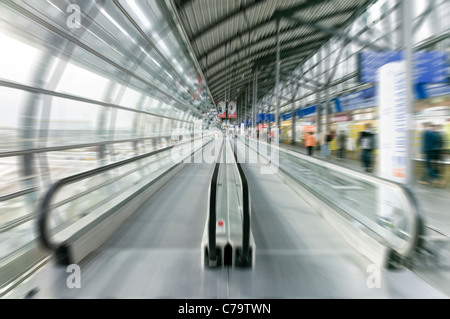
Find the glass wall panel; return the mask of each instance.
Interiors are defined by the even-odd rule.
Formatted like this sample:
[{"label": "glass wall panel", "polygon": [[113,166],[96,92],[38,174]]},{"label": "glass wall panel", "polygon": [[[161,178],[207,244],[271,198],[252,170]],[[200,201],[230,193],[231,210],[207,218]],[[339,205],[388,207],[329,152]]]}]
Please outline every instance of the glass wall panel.
[{"label": "glass wall panel", "polygon": [[115,139],[118,140],[133,138],[137,137],[138,135],[134,126],[134,121],[136,113],[129,111],[121,110],[117,110],[117,115],[115,129]]},{"label": "glass wall panel", "polygon": [[142,97],[142,93],[136,91],[130,88],[127,88],[119,104],[128,108],[138,109],[142,109],[139,103],[140,102]]},{"label": "glass wall panel", "polygon": [[116,159],[118,161],[130,158],[136,155],[135,152],[134,142],[127,142],[125,143],[118,143],[114,144],[114,147]]},{"label": "glass wall panel", "polygon": [[439,4],[439,9],[437,12],[438,17],[441,24],[441,31],[447,30],[447,32],[450,28],[450,19],[447,18],[450,16],[450,4],[448,0],[442,0],[440,6]]},{"label": "glass wall panel", "polygon": [[51,104],[52,104],[51,115],[49,119],[41,119],[41,123],[49,120],[48,142],[48,146],[60,146],[73,144],[90,143],[101,140],[97,133],[97,126],[99,119],[100,112],[103,106],[81,102],[73,100],[54,97]]},{"label": "glass wall panel", "polygon": [[66,68],[57,88],[57,91],[91,99],[98,101],[102,100],[104,96],[104,93],[108,85],[109,81],[108,79],[98,75],[83,68],[77,66],[69,62]]},{"label": "glass wall panel", "polygon": [[0,198],[22,190],[21,175],[22,172],[20,168],[21,164],[19,157],[7,157],[3,158],[0,158]]},{"label": "glass wall panel", "polygon": [[48,164],[50,177],[53,182],[60,179],[93,169],[98,167],[97,159],[98,153],[98,146],[92,146],[94,147],[89,147],[69,150],[45,153],[46,159]]},{"label": "glass wall panel", "polygon": [[4,152],[16,150],[20,147],[19,138],[20,140],[20,131],[21,127],[20,122],[20,118],[23,114],[23,110],[22,108],[26,101],[26,99],[29,95],[23,91],[2,87],[0,87],[0,152]]},{"label": "glass wall panel", "polygon": [[31,84],[33,75],[41,57],[41,52],[37,49],[29,45],[18,40],[14,39],[3,33],[0,28],[0,41],[1,45],[0,56],[0,79],[25,84]]},{"label": "glass wall panel", "polygon": [[159,135],[159,123],[158,118],[153,116],[148,115],[146,116],[145,133],[145,137],[155,137]]}]

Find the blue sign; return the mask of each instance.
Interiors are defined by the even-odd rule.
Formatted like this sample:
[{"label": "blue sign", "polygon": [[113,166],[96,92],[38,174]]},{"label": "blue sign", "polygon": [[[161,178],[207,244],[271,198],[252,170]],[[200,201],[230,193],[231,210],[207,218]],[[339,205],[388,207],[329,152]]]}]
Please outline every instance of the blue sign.
[{"label": "blue sign", "polygon": [[258,113],[257,116],[257,123],[260,123],[264,121],[267,122],[275,122],[275,115],[270,113]]},{"label": "blue sign", "polygon": [[312,114],[316,113],[317,106],[313,105],[315,106],[310,106],[300,110],[300,114],[297,115],[300,117],[305,117]]},{"label": "blue sign", "polygon": [[450,85],[445,83],[435,84],[431,84],[427,83],[429,84],[417,84],[416,87],[416,95],[417,99],[423,99],[433,97],[448,95],[450,95]]},{"label": "blue sign", "polygon": [[268,122],[275,122],[275,115],[270,113],[269,114],[265,114],[265,121]]},{"label": "blue sign", "polygon": [[258,123],[258,124],[264,121],[265,117],[265,114],[263,113],[258,113],[256,117],[256,123]]},{"label": "blue sign", "polygon": [[365,108],[372,107],[377,105],[377,98],[375,92],[375,87],[370,88],[359,91],[349,94],[337,98],[338,104],[339,102],[341,112],[343,111],[347,111]]},{"label": "blue sign", "polygon": [[[414,79],[415,83],[443,83],[447,81],[449,69],[448,61],[448,57],[445,52],[433,51],[426,52],[424,51],[415,53],[413,62],[414,66]],[[359,81],[363,83],[374,83],[378,82],[378,71],[380,67],[389,63],[403,61],[403,53],[398,51],[378,52],[365,51],[358,54],[359,72]]]},{"label": "blue sign", "polygon": [[337,98],[336,98],[332,100],[334,103],[334,110],[330,113],[337,113],[342,112],[342,106],[339,99]]},{"label": "blue sign", "polygon": [[286,121],[292,118],[292,113],[290,112],[286,113],[285,113],[280,116],[280,117],[282,121]]},{"label": "blue sign", "polygon": [[[372,87],[359,91],[338,97],[333,99],[331,113],[337,113],[378,106],[378,95],[377,93],[378,87]],[[446,95],[450,95],[450,84],[444,83],[417,83],[415,86],[416,99],[422,99]],[[302,109],[296,109],[296,118],[302,118],[316,113],[317,105],[309,106]],[[290,112],[280,115],[283,121],[290,119],[292,116]],[[321,104],[323,109],[325,104]],[[263,114],[264,118],[265,118],[267,114]]]}]

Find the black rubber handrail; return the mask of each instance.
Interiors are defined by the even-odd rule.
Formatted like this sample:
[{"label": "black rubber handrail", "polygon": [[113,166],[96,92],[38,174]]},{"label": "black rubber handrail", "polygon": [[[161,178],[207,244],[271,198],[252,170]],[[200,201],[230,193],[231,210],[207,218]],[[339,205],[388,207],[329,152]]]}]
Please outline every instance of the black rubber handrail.
[{"label": "black rubber handrail", "polygon": [[250,255],[250,196],[248,184],[246,177],[241,164],[238,160],[237,153],[237,140],[234,140],[234,146],[233,151],[236,163],[242,183],[243,213],[243,231],[242,254],[239,261],[238,260],[239,265],[244,267],[249,266],[251,262]]},{"label": "black rubber handrail", "polygon": [[11,157],[27,155],[33,154],[46,153],[52,152],[73,150],[78,149],[96,147],[109,145],[114,144],[119,144],[133,142],[140,142],[148,140],[161,139],[170,139],[172,136],[161,136],[159,137],[154,137],[136,138],[119,140],[101,141],[86,143],[69,145],[59,146],[53,146],[41,148],[37,148],[29,149],[14,151],[0,152],[0,158],[5,157]]},{"label": "black rubber handrail", "polygon": [[217,216],[216,212],[217,194],[217,183],[220,166],[220,159],[222,154],[224,142],[223,140],[221,147],[214,170],[210,188],[209,215],[208,233],[209,251],[209,263],[216,263],[217,261],[216,233],[216,222]]},{"label": "black rubber handrail", "polygon": [[412,190],[408,187],[402,184],[399,184],[407,198],[410,204],[413,211],[413,215],[415,216],[415,228],[414,232],[415,236],[413,236],[413,242],[411,245],[411,249],[403,256],[406,258],[410,258],[417,249],[422,247],[424,243],[423,241],[423,237],[425,233],[425,225],[423,216],[421,208],[417,199]]},{"label": "black rubber handrail", "polygon": [[48,190],[40,202],[38,209],[38,231],[40,235],[39,238],[43,246],[50,250],[55,251],[59,248],[59,244],[54,243],[51,241],[49,232],[47,227],[49,215],[51,209],[50,207],[52,200],[58,191],[62,187],[94,176],[129,164],[152,156],[173,149],[173,148],[187,143],[191,143],[193,140],[190,141],[167,147],[134,157],[117,162],[84,172],[64,178],[54,183]]},{"label": "black rubber handrail", "polygon": [[0,202],[2,202],[20,197],[31,193],[36,191],[37,189],[37,187],[31,187],[27,188],[17,192],[2,196],[0,196]]}]

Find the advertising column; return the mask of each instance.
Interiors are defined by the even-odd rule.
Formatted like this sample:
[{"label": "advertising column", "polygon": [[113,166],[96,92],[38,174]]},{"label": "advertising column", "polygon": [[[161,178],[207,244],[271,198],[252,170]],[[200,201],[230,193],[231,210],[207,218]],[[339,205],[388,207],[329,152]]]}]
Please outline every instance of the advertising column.
[{"label": "advertising column", "polygon": [[406,100],[406,85],[405,62],[392,62],[380,68],[379,77],[380,88],[379,91],[379,149],[380,155],[379,176],[400,183],[406,184],[408,179],[408,163],[408,133],[407,120],[408,112]]},{"label": "advertising column", "polygon": [[[406,63],[402,61],[387,64],[380,68],[379,73],[379,135],[378,139],[379,155],[379,160],[378,173],[380,177],[406,185],[410,174],[408,152],[409,145],[408,140],[408,113],[406,85]],[[395,228],[397,223],[402,222],[397,219],[394,213],[397,207],[401,207],[395,194],[391,194],[391,190],[380,187],[378,190],[378,199],[377,217],[379,224],[386,226],[389,228]]]}]

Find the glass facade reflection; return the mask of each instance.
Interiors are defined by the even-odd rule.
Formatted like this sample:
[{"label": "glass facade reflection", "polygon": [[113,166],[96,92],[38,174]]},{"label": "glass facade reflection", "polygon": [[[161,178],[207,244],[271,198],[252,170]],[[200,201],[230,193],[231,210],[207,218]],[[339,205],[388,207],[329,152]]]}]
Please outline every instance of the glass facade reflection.
[{"label": "glass facade reflection", "polygon": [[[193,130],[193,123],[201,118],[209,102],[199,92],[199,71],[182,43],[175,26],[159,3],[150,1],[52,1],[37,1],[19,0],[0,3],[0,101],[0,263],[23,251],[32,251],[36,243],[35,219],[39,200],[50,185],[60,179],[172,145],[171,134],[176,129]],[[61,223],[80,218],[83,206],[96,207],[100,202],[129,195],[135,187],[134,182],[142,183],[169,165],[167,152],[163,158],[155,157],[113,172],[116,176],[99,176],[66,189],[59,196],[78,199],[67,202],[62,198],[55,209],[65,216],[54,215],[53,227],[62,227]],[[70,16],[79,7],[79,28],[73,23],[78,16]]]}]

